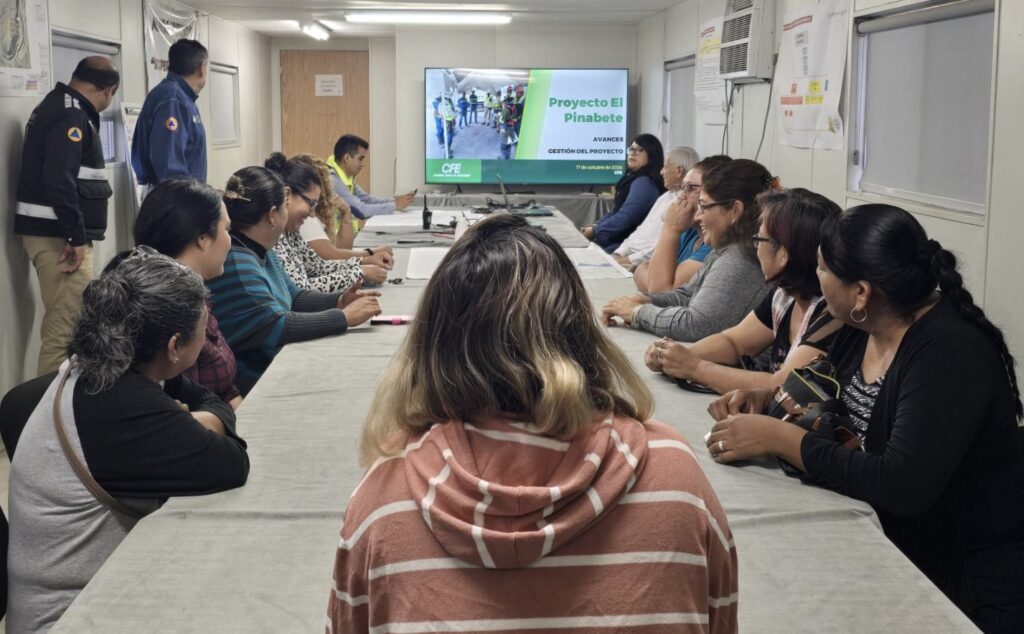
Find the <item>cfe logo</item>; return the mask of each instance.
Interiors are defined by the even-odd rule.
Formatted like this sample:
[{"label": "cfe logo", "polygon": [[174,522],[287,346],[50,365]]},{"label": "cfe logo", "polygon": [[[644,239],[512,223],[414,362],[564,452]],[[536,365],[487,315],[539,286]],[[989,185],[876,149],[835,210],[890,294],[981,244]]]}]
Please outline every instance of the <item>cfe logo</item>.
[{"label": "cfe logo", "polygon": [[173,116],[166,119],[165,126],[169,131],[174,132],[178,130],[179,126],[178,120]]},{"label": "cfe logo", "polygon": [[446,175],[452,175],[454,176],[461,175],[462,163],[444,163],[442,166],[442,173]]},{"label": "cfe logo", "polygon": [[71,127],[67,132],[67,136],[69,140],[76,143],[81,142],[83,137],[81,129],[77,127]]}]

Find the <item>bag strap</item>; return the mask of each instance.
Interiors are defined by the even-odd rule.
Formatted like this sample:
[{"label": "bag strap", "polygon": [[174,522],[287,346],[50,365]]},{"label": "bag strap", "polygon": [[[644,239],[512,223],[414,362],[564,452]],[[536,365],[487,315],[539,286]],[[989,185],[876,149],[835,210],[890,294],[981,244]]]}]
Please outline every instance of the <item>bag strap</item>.
[{"label": "bag strap", "polygon": [[801,343],[805,342],[813,344],[819,342],[838,331],[844,325],[841,321],[832,317],[830,313],[826,310],[805,329],[812,333],[804,337]]},{"label": "bag strap", "polygon": [[123,504],[110,495],[94,478],[75,453],[68,438],[61,413],[62,395],[66,382],[70,374],[70,368],[62,376],[55,395],[53,420],[58,437],[65,455],[79,479],[99,502],[111,510],[136,519],[141,519],[144,514]]}]

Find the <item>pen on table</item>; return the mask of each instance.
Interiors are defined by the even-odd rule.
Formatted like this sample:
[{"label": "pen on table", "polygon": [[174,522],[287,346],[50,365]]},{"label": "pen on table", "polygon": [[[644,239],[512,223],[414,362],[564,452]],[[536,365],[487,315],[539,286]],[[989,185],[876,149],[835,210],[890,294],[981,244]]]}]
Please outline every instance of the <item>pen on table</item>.
[{"label": "pen on table", "polygon": [[437,234],[439,229],[449,229],[448,225],[435,225],[436,229],[426,230],[409,230],[405,231],[401,230],[393,231],[373,231],[374,235],[394,235],[433,234]]}]

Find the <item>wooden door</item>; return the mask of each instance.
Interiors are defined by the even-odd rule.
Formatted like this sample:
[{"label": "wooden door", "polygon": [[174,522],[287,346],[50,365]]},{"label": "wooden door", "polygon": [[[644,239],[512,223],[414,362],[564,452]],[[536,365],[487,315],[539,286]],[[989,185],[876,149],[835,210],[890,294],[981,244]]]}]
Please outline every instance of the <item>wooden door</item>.
[{"label": "wooden door", "polygon": [[[360,136],[372,143],[369,133],[369,54],[365,51],[336,51],[282,50],[280,54],[281,78],[282,147],[287,157],[299,153],[309,153],[325,159],[332,154],[334,143],[341,134],[350,133]],[[358,178],[359,185],[367,191],[371,191],[370,164],[368,160]],[[341,75],[342,96],[329,95],[337,88],[334,79]],[[319,83],[322,96],[317,96],[318,75],[322,76]]]}]

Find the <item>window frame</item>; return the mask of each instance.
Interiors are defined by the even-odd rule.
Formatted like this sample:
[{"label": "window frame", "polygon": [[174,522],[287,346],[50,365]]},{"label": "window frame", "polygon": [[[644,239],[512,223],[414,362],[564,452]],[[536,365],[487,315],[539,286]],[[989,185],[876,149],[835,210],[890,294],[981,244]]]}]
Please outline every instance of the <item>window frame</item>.
[{"label": "window frame", "polygon": [[688,110],[691,117],[691,121],[675,122],[672,113],[673,109],[671,76],[673,71],[685,69],[691,69],[696,73],[696,54],[689,54],[676,59],[665,61],[663,68],[663,92],[661,120],[662,137],[667,149],[678,144],[671,141],[674,135],[673,130],[680,125],[687,127],[689,133],[685,135],[691,140],[683,145],[695,148],[698,136],[698,122],[696,102],[693,90],[687,94],[690,101]]},{"label": "window frame", "polygon": [[[211,61],[208,68],[210,75],[210,141],[212,147],[218,149],[241,147],[240,104],[240,88],[239,67]],[[233,99],[234,106],[233,111],[233,139],[216,139],[214,124],[215,118],[215,106],[213,96],[212,84],[215,73],[230,76],[232,85]]]},{"label": "window frame", "polygon": [[[866,111],[868,39],[872,33],[860,33],[862,23],[880,19],[902,19],[915,14],[919,18],[934,10],[942,11],[962,3],[955,0],[938,3],[923,1],[893,9],[872,9],[855,13],[851,22],[850,60],[848,66],[850,78],[848,85],[850,90],[849,139],[846,194],[848,198],[861,202],[885,203],[913,209],[915,213],[976,225],[984,225],[990,208],[995,109],[995,86],[998,58],[998,6],[993,11],[993,44],[988,116],[989,120],[986,158],[985,199],[981,203],[863,182],[866,141],[865,119]],[[895,28],[906,28],[937,21],[933,19],[922,19],[918,23],[902,25]],[[981,7],[989,4],[991,0],[967,0],[967,3]],[[944,20],[962,19],[988,10],[981,10],[973,13],[948,18]]]}]

